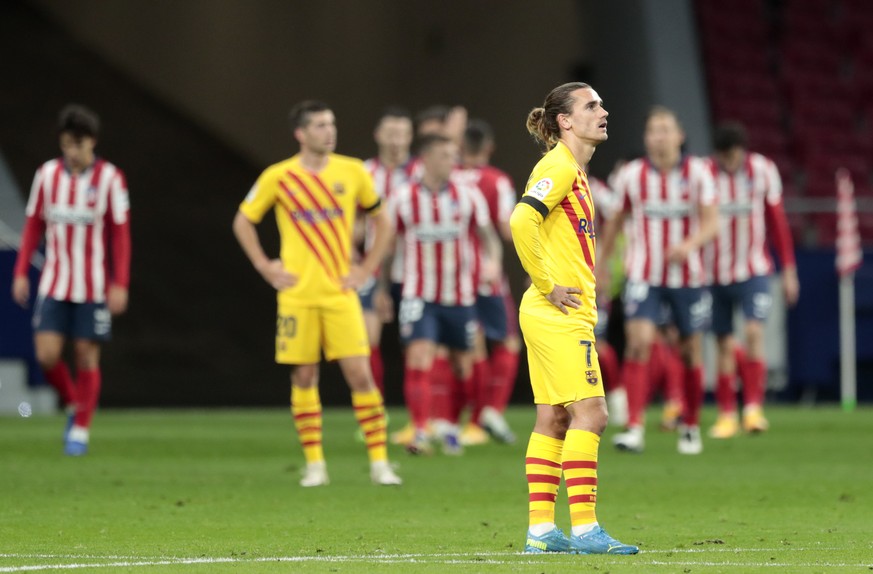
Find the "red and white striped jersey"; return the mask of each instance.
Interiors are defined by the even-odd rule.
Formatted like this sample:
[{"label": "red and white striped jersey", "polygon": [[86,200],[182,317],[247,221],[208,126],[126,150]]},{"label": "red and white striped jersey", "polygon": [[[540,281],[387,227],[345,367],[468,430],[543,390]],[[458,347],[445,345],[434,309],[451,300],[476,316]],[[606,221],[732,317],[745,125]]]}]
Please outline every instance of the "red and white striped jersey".
[{"label": "red and white striped jersey", "polygon": [[[588,180],[589,186],[596,212],[603,219],[611,219],[618,210],[620,206],[617,202],[617,198],[615,192],[611,189],[607,183],[600,179],[589,175]],[[602,221],[596,222],[602,225]]]},{"label": "red and white striped jersey", "polygon": [[[45,232],[46,244],[46,258],[38,289],[39,295],[77,303],[105,301],[109,283],[127,287],[129,278],[130,239],[129,232],[129,201],[125,177],[121,170],[105,160],[97,159],[93,165],[78,175],[74,175],[65,168],[62,158],[47,161],[36,172],[26,210],[27,219],[15,271],[16,276],[26,275],[32,254]],[[112,257],[112,278],[108,276],[110,253]]]},{"label": "red and white striped jersey", "polygon": [[698,287],[704,285],[705,277],[700,249],[690,252],[685,262],[680,264],[668,263],[667,254],[670,247],[679,244],[699,229],[699,205],[713,205],[716,200],[711,168],[707,159],[693,156],[684,156],[676,167],[666,172],[661,172],[646,158],[634,160],[622,167],[615,180],[618,203],[624,211],[630,214],[630,223],[626,228],[630,232],[626,268],[628,281],[645,283],[653,286],[676,287]]},{"label": "red and white striped jersey", "polygon": [[[453,173],[452,178],[455,183],[459,185],[473,186],[479,189],[488,207],[490,220],[494,227],[498,230],[509,225],[509,219],[518,200],[514,186],[509,176],[501,170],[489,165],[465,169],[460,167]],[[504,278],[498,277],[488,281],[483,280],[479,286],[479,294],[486,296],[505,294],[505,287],[509,284]],[[480,261],[487,256],[478,236],[474,236]]]},{"label": "red and white striped jersey", "polygon": [[398,189],[389,202],[389,211],[402,237],[404,260],[403,298],[421,298],[427,302],[456,306],[468,306],[475,304],[478,281],[479,269],[476,245],[473,239],[478,227],[490,226],[487,204],[477,188],[449,183],[441,191],[433,192],[417,181]]},{"label": "red and white striped jersey", "polygon": [[[387,204],[396,190],[402,186],[419,179],[421,170],[421,164],[418,158],[410,158],[406,163],[395,168],[390,169],[376,157],[364,161],[365,166],[373,178],[376,191],[381,197],[383,204]],[[397,242],[398,246],[392,258],[390,273],[390,282],[395,283],[401,283],[403,279],[403,252],[400,246],[402,239],[398,237]],[[373,232],[372,226],[367,226],[365,238],[365,249],[369,249],[372,242]]]},{"label": "red and white striped jersey", "polygon": [[752,277],[767,275],[773,271],[773,264],[767,247],[768,239],[779,247],[780,260],[793,262],[793,249],[787,223],[782,206],[782,187],[778,169],[772,161],[759,153],[747,153],[743,166],[734,173],[725,172],[714,159],[710,160],[710,166],[715,179],[720,216],[719,233],[714,241],[704,248],[704,259],[708,283],[724,285],[745,281]]}]

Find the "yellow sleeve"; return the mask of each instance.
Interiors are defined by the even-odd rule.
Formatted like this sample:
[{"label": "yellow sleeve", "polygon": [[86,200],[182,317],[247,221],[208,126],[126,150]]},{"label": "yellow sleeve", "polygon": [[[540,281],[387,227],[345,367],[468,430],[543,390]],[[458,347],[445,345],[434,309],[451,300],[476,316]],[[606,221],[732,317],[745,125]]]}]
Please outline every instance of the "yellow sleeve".
[{"label": "yellow sleeve", "polygon": [[553,209],[570,193],[576,174],[572,168],[555,167],[545,170],[537,177],[532,177],[523,196],[514,209],[510,219],[510,225],[513,242],[522,265],[536,287],[543,295],[548,295],[554,289],[555,283],[552,279],[546,264],[539,232],[541,224]]},{"label": "yellow sleeve", "polygon": [[277,200],[276,196],[277,182],[275,178],[271,173],[271,169],[263,172],[251,189],[239,207],[239,211],[248,219],[253,223],[260,223],[264,216],[275,204]]},{"label": "yellow sleeve", "polygon": [[374,214],[379,211],[382,206],[381,199],[375,189],[374,183],[371,174],[362,164],[358,164],[360,183],[357,201],[360,208],[370,214]]},{"label": "yellow sleeve", "polygon": [[555,283],[551,278],[544,261],[541,242],[539,236],[539,228],[543,220],[542,214],[534,207],[523,201],[516,205],[510,217],[510,226],[512,239],[517,253],[523,267],[530,277],[535,287],[544,295],[548,295],[554,289]]}]

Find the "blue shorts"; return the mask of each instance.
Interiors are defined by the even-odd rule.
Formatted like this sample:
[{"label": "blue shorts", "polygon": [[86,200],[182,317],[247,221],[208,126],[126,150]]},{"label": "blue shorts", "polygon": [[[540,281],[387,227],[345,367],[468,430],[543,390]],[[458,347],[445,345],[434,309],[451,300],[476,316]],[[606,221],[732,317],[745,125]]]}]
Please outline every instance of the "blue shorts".
[{"label": "blue shorts", "polygon": [[733,322],[734,311],[737,306],[741,306],[744,317],[748,320],[764,321],[767,317],[772,304],[772,299],[770,292],[769,280],[767,276],[757,276],[742,282],[725,285],[713,285],[710,289],[712,297],[712,331],[717,335],[726,335],[732,333],[734,329]]},{"label": "blue shorts", "polygon": [[398,316],[401,338],[405,344],[421,339],[429,340],[456,350],[470,350],[473,346],[477,327],[475,306],[449,306],[426,302],[420,299],[402,299]]},{"label": "blue shorts", "polygon": [[105,303],[77,303],[66,301],[61,301],[48,297],[39,297],[36,303],[33,318],[33,327],[36,332],[56,332],[64,335],[68,338],[101,341],[107,341],[111,339],[111,315]]},{"label": "blue shorts", "polygon": [[356,290],[360,300],[361,306],[364,311],[370,311],[374,310],[373,301],[373,296],[376,290],[378,283],[376,279],[371,277],[362,287]]},{"label": "blue shorts", "polygon": [[684,287],[678,288],[654,287],[644,283],[627,282],[623,296],[625,315],[625,320],[638,319],[648,319],[658,325],[662,319],[665,308],[669,310],[671,317],[679,332],[680,336],[685,337],[702,330],[705,326],[709,313],[709,298],[704,287]]},{"label": "blue shorts", "polygon": [[505,297],[501,295],[478,295],[475,306],[477,319],[482,326],[487,339],[493,341],[502,341],[506,339],[508,335],[508,321]]}]

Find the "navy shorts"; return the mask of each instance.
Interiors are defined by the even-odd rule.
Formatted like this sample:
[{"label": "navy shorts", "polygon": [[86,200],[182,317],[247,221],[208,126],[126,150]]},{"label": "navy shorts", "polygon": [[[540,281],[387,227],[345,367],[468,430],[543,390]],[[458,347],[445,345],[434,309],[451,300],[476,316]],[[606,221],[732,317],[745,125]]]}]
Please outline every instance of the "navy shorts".
[{"label": "navy shorts", "polygon": [[726,285],[713,285],[710,289],[712,297],[712,331],[717,335],[725,335],[733,333],[734,328],[733,323],[734,311],[737,306],[741,307],[744,317],[748,320],[764,321],[767,317],[772,304],[772,299],[770,292],[769,280],[767,276],[756,276],[745,281]]},{"label": "navy shorts", "polygon": [[98,341],[108,341],[111,337],[111,315],[105,303],[77,303],[66,301],[61,301],[48,297],[39,297],[36,303],[33,318],[33,327],[36,332],[55,332],[60,333],[71,339],[82,339]]},{"label": "navy shorts", "polygon": [[664,308],[668,309],[671,317],[679,332],[680,336],[685,337],[700,331],[705,327],[709,314],[709,297],[704,288],[686,287],[676,288],[656,287],[643,283],[627,282],[623,296],[625,315],[626,320],[637,319],[648,319],[658,325],[663,318]]},{"label": "navy shorts", "polygon": [[607,310],[598,306],[597,313],[597,322],[594,328],[594,334],[596,340],[606,339],[609,323],[609,314]]},{"label": "navy shorts", "polygon": [[371,278],[361,287],[357,291],[360,300],[362,309],[365,311],[370,311],[374,310],[373,301],[373,297],[377,287],[378,283],[375,278]]},{"label": "navy shorts", "polygon": [[475,306],[449,306],[426,302],[420,299],[414,299],[406,298],[401,301],[398,316],[401,338],[405,344],[422,339],[429,340],[456,350],[472,350],[477,327]]},{"label": "navy shorts", "polygon": [[505,297],[501,295],[478,295],[475,307],[478,321],[482,326],[487,339],[493,341],[502,341],[506,339],[508,335],[508,321]]}]

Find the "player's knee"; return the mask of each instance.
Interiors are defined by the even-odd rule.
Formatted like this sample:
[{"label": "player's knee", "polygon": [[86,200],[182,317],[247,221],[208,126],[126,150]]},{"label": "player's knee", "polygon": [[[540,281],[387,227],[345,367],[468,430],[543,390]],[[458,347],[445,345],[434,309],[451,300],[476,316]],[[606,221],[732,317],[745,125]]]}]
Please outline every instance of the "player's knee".
[{"label": "player's knee", "polygon": [[291,374],[291,380],[293,385],[299,388],[309,388],[316,385],[318,380],[318,369],[316,365],[300,365],[294,367]]},{"label": "player's knee", "polygon": [[35,353],[37,361],[42,369],[46,371],[50,370],[55,367],[60,359],[60,351],[53,349],[41,349],[37,348]]}]

